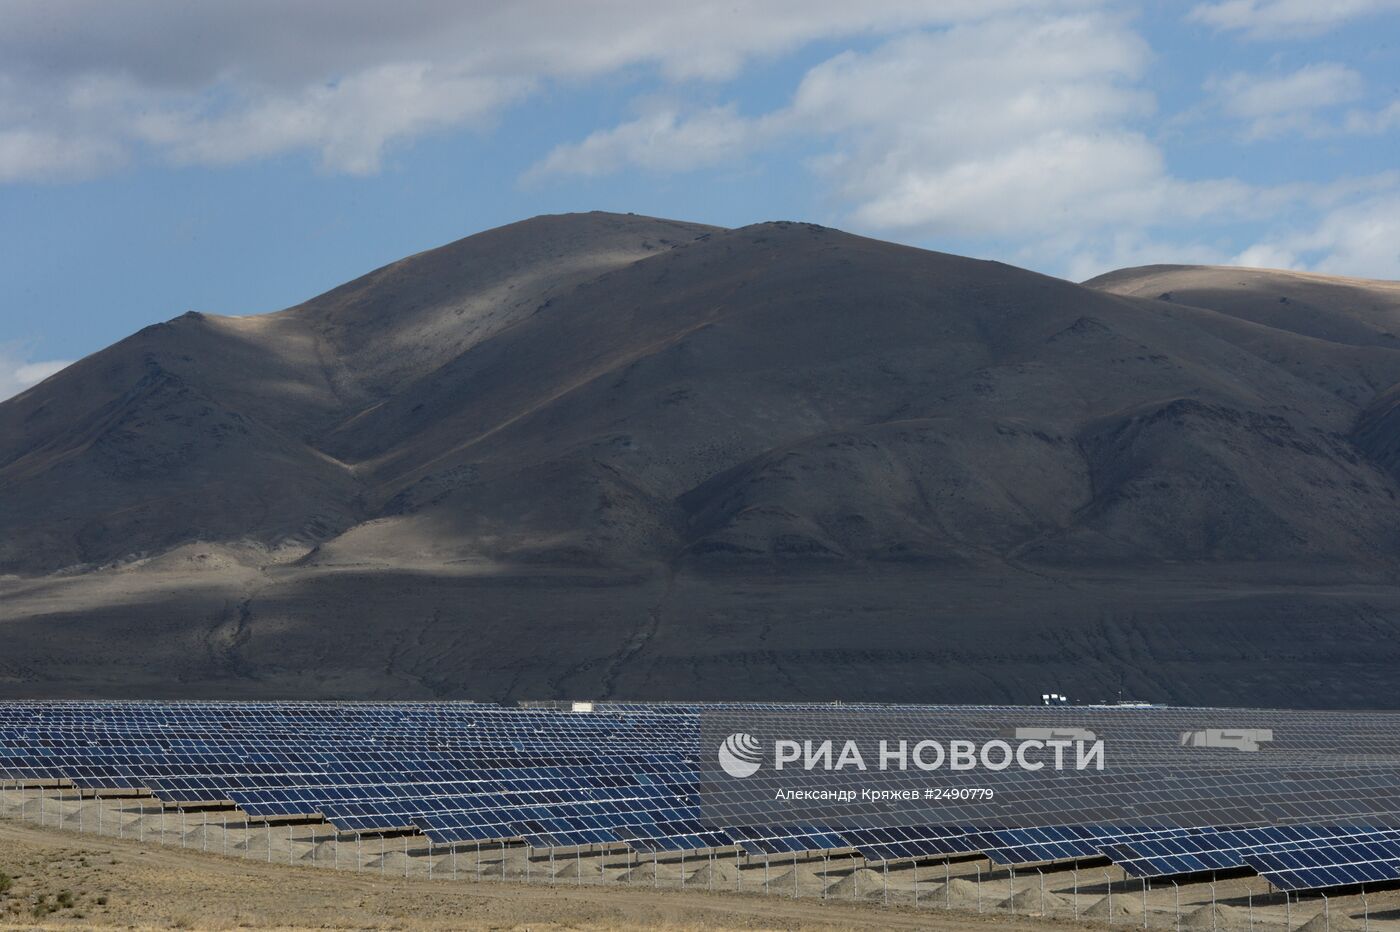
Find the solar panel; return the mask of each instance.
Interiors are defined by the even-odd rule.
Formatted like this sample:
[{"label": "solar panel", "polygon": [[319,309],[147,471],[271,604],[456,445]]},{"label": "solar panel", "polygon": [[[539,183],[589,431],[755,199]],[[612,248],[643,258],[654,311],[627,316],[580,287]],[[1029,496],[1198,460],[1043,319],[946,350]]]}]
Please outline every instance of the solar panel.
[{"label": "solar panel", "polygon": [[1007,866],[1094,858],[1103,856],[1103,850],[1137,840],[1182,834],[1182,830],[1162,829],[1134,829],[1110,826],[1079,826],[1071,825],[997,831],[979,836],[985,854],[991,862]]},{"label": "solar panel", "polygon": [[[1108,857],[1137,878],[1249,867],[1287,890],[1395,879],[1400,859],[1400,830],[1379,824],[1400,812],[1400,779],[1391,759],[1373,753],[1396,728],[1395,716],[1361,714],[1359,727],[1339,738],[1328,733],[1326,716],[1297,713],[1305,746],[1299,759],[1341,761],[1324,774],[1302,767],[1270,782],[1259,781],[1233,757],[1202,753],[1203,765],[1186,773],[1106,774],[1095,786],[1096,799],[1075,801],[1066,783],[1007,781],[1006,812],[1052,800],[1077,821],[1020,828],[967,823],[954,805],[945,825],[709,822],[700,801],[700,705],[600,703],[590,712],[467,703],[0,702],[0,780],[65,781],[86,791],[146,789],[168,806],[226,801],[254,818],[321,817],[345,832],[417,831],[435,844],[477,844],[517,839],[536,849],[614,845],[649,854],[732,848],[763,858],[818,852],[852,854],[871,862],[943,858],[982,853],[995,863],[1011,865]],[[1216,811],[1233,816],[1218,827],[1171,827],[1170,821],[1188,807],[1225,800]],[[1167,733],[1198,726],[1200,710],[1142,710]],[[1094,824],[1092,813],[1113,807],[1142,816],[1140,825]],[[932,721],[969,714],[960,707],[898,707]],[[753,703],[726,707],[799,713],[831,708]],[[891,706],[843,706],[846,710],[890,711]]]},{"label": "solar panel", "polygon": [[1293,891],[1387,881],[1400,880],[1400,835],[1375,833],[1346,836],[1334,839],[1318,840],[1310,844],[1284,847],[1270,851],[1251,853],[1244,858],[1245,864],[1280,889]]},{"label": "solar panel", "polygon": [[894,826],[875,828],[845,829],[840,832],[841,837],[867,862],[914,860],[969,854],[980,850],[977,834],[970,829],[957,827],[919,826]]},{"label": "solar panel", "polygon": [[843,849],[849,846],[839,834],[824,827],[805,825],[786,826],[725,826],[724,831],[731,836],[741,849],[750,854],[768,856],[784,854],[800,854],[814,851]]}]

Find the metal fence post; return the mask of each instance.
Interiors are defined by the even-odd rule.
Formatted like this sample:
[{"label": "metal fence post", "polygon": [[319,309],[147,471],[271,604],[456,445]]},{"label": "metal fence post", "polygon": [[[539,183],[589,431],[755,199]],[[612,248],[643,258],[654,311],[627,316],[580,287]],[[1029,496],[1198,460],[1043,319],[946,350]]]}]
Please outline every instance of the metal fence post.
[{"label": "metal fence post", "polygon": [[1113,892],[1111,875],[1106,868],[1104,874],[1107,886],[1108,924],[1111,927],[1113,923],[1113,909],[1112,896]]}]

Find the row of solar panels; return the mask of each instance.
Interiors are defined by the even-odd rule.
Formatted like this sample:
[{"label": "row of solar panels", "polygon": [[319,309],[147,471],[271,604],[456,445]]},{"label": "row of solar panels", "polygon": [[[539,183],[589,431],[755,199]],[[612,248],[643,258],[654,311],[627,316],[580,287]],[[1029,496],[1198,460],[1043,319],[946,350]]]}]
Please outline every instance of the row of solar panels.
[{"label": "row of solar panels", "polygon": [[144,787],[171,804],[229,800],[256,818],[319,814],[344,832],[419,829],[434,843],[483,842],[518,838],[535,848],[622,844],[643,853],[734,847],[761,856],[845,850],[879,861],[980,854],[1006,865],[1107,857],[1138,877],[1252,868],[1286,890],[1396,880],[1400,858],[1400,832],[1379,828],[1132,829],[1084,826],[989,831],[973,827],[925,826],[834,830],[817,826],[711,826],[703,823],[697,801],[698,717],[693,707],[628,705],[585,714],[470,704],[441,704],[13,703],[0,705],[0,778],[9,780],[64,779],[89,790]]}]

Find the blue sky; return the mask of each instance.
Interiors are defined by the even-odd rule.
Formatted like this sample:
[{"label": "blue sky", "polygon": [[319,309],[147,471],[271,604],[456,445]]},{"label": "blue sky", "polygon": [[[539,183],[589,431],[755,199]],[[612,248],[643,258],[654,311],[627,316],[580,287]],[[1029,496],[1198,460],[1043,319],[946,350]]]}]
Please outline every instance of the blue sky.
[{"label": "blue sky", "polygon": [[288,306],[400,256],[538,213],[606,208],[735,226],[773,218],[804,219],[914,245],[1001,260],[1076,280],[1115,267],[1160,262],[1232,263],[1400,279],[1400,0],[1225,0],[1123,3],[1098,0],[788,0],[670,4],[638,0],[483,0],[465,4],[434,0],[318,0],[188,4],[165,0],[10,0],[0,7],[0,371],[0,399],[143,326],[195,309],[224,314],[260,313]]}]

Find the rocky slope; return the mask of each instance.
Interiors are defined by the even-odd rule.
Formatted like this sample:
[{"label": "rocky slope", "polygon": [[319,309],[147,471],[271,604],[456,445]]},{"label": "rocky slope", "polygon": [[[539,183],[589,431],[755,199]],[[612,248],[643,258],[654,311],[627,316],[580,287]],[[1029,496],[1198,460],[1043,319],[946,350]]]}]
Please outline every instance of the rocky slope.
[{"label": "rocky slope", "polygon": [[1393,705],[1400,554],[1400,285],[1275,272],[1195,267],[1131,268],[1077,285],[1006,266],[869,240],[805,223],[770,223],[728,230],[627,215],[537,217],[408,258],[282,313],[241,318],[191,314],[137,333],[0,406],[0,610],[0,689],[15,693],[727,697],[1016,700],[1054,689],[1092,699],[1126,688],[1160,700]]}]

